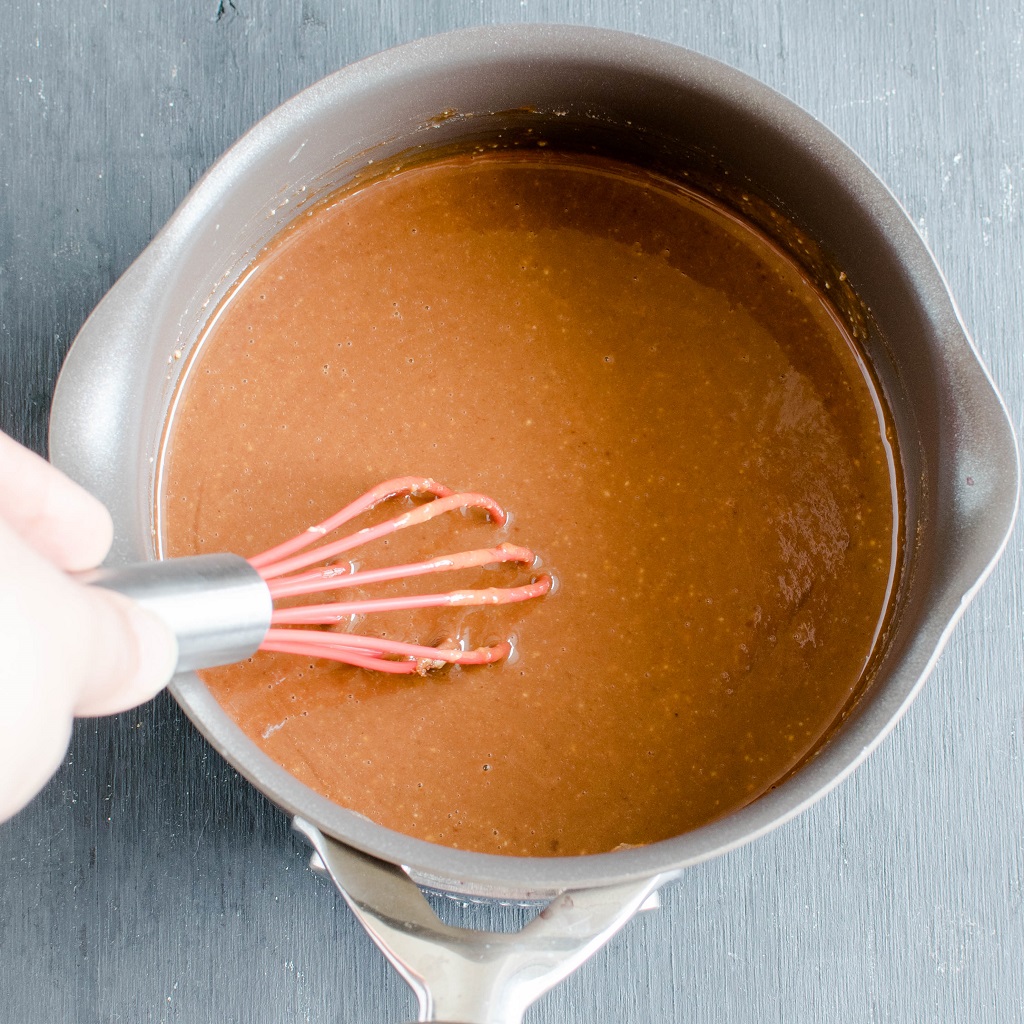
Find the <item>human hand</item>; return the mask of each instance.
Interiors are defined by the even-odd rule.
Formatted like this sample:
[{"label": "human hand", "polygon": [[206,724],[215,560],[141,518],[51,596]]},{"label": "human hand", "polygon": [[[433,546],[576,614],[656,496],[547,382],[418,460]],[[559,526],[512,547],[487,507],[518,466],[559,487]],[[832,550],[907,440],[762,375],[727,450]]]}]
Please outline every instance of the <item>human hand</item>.
[{"label": "human hand", "polygon": [[98,566],[110,548],[113,529],[109,514],[102,504],[45,461],[0,432],[0,822],[17,812],[38,792],[60,764],[67,749],[73,717],[113,714],[148,700],[164,686],[173,673],[177,652],[175,637],[158,618],[114,592],[77,583],[68,573]]}]

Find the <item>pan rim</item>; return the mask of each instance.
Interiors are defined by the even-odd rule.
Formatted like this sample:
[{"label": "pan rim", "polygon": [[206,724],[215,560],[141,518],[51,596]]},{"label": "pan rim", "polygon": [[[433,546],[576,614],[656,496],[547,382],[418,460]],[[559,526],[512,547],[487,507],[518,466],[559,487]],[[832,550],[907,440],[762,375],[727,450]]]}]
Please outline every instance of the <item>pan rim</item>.
[{"label": "pan rim", "polygon": [[[932,606],[885,680],[806,767],[761,799],[705,827],[643,848],[579,857],[523,858],[459,851],[395,833],[323,798],[287,773],[256,747],[221,709],[195,674],[174,680],[170,691],[205,737],[243,776],[289,813],[301,814],[329,835],[357,849],[463,891],[550,893],[570,888],[609,885],[669,873],[735,849],[792,819],[844,780],[890,732],[919,691],[961,615],[1005,548],[1017,512],[1019,468],[1012,427],[1000,398],[967,335],[946,284],[925,245],[895,198],[860,158],[824,125],[769,87],[724,64],[675,45],[617,31],[565,25],[516,25],[464,29],[418,40],[366,58],[319,81],[266,116],[214,163],[151,244],[151,261],[170,258],[178,241],[215,207],[222,190],[232,187],[234,176],[294,118],[313,120],[320,108],[346,94],[414,78],[424,70],[452,63],[574,61],[639,69],[692,88],[694,83],[799,139],[810,160],[828,158],[832,177],[843,181],[881,225],[943,330],[934,343],[970,366],[974,389],[988,389],[982,397],[1002,410],[1004,472],[1012,478],[1012,508],[1004,501],[979,557],[982,567],[965,586],[957,575],[933,596]],[[74,430],[60,421],[81,398],[73,395],[74,379],[60,375],[51,422],[51,454],[58,467],[74,467]],[[978,533],[977,522],[953,519],[951,529]]]}]

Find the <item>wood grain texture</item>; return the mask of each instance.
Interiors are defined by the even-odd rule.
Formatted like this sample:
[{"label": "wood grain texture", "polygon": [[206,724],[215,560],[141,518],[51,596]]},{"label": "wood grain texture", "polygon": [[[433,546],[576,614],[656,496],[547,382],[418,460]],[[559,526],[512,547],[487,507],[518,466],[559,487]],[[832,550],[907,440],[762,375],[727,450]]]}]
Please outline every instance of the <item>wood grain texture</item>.
[{"label": "wood grain texture", "polygon": [[[915,0],[742,0],[720,4],[609,0],[482,0],[478,2],[203,0],[164,4],[67,0],[59,5],[0,1],[0,427],[43,451],[48,403],[61,359],[82,321],[218,154],[260,116],[325,73],[383,47],[461,25],[523,20],[580,22],[641,32],[704,51],[772,84],[836,130],[879,171],[930,243],[1021,432],[1024,393],[1024,13],[1020,4]],[[664,909],[634,921],[617,940],[530,1012],[531,1023],[596,1021],[798,1024],[877,1021],[1010,1023],[1024,1019],[1024,622],[1024,542],[1018,530],[1002,563],[966,616],[923,694],[883,748],[843,786],[793,823],[736,853],[696,868],[664,894]],[[78,724],[66,764],[42,797],[0,832],[0,1020],[27,1024],[133,1022],[397,1021],[413,1015],[412,1000],[327,884],[305,869],[306,852],[278,811],[226,766],[165,696],[137,712]],[[491,910],[485,922],[508,925],[506,913]]]}]

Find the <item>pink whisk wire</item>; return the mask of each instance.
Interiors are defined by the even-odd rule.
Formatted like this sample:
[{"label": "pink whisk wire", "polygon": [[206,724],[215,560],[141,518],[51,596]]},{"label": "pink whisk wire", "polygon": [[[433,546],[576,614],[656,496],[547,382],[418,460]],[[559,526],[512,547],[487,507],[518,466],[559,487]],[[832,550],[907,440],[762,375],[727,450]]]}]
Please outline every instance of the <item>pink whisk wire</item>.
[{"label": "pink whisk wire", "polygon": [[[507,514],[493,499],[477,493],[458,493],[430,478],[408,476],[382,482],[321,523],[248,560],[261,575],[275,600],[506,562],[532,566],[536,560],[531,549],[507,543],[403,565],[358,571],[347,565],[330,564],[309,568],[399,531],[456,510],[479,507],[499,527],[507,521]],[[274,609],[271,624],[260,650],[329,659],[358,667],[394,674],[422,673],[447,664],[472,665],[493,663],[510,655],[512,647],[508,641],[468,650],[455,645],[434,647],[329,630],[297,627],[337,625],[349,618],[373,613],[438,607],[510,604],[542,597],[550,591],[553,580],[544,572],[525,585],[456,590],[438,594],[331,602]],[[326,541],[327,536],[386,500],[403,496],[426,497],[431,500],[373,527],[365,527],[337,540]]]}]

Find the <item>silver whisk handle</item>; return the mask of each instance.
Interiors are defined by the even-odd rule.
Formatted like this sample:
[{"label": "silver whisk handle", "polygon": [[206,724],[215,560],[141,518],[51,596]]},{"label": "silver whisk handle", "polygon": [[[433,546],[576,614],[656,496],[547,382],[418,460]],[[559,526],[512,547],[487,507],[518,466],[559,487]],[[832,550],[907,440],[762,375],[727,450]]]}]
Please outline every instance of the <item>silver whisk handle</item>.
[{"label": "silver whisk handle", "polygon": [[86,583],[115,591],[137,602],[163,619],[176,635],[179,649],[177,672],[233,663],[250,657],[258,648],[271,624],[272,600],[266,584],[258,573],[245,559],[233,554],[213,554],[178,558],[111,568],[102,568],[79,574],[77,578]]}]

